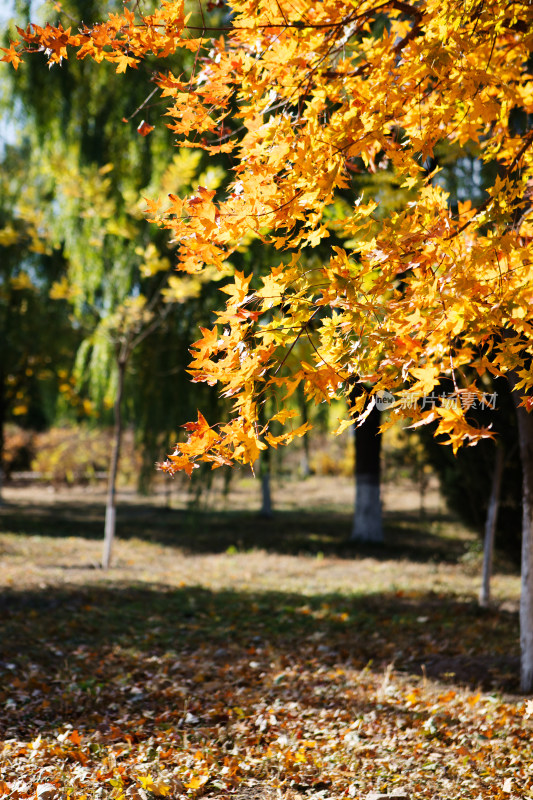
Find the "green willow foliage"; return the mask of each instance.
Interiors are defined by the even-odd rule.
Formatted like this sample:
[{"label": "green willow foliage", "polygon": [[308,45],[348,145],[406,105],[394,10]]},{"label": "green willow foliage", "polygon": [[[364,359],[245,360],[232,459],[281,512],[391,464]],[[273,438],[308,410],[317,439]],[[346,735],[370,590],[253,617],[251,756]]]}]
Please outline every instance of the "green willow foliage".
[{"label": "green willow foliage", "polygon": [[[181,278],[173,273],[174,250],[167,235],[145,221],[142,197],[153,197],[162,191],[184,194],[199,183],[215,188],[227,178],[223,162],[206,168],[197,154],[180,150],[168,164],[175,142],[162,117],[164,108],[156,98],[150,98],[152,74],[162,66],[153,59],[145,61],[137,71],[129,70],[125,82],[115,81],[114,71],[87,61],[69,61],[49,71],[43,68],[44,59],[34,59],[16,73],[7,69],[1,114],[23,143],[25,163],[36,184],[29,203],[40,209],[40,225],[47,238],[48,254],[33,254],[42,270],[51,258],[60,259],[65,272],[50,272],[47,287],[53,299],[44,308],[71,307],[73,338],[81,342],[79,347],[71,343],[71,363],[79,394],[90,398],[97,420],[108,424],[117,386],[117,354],[125,335],[133,338],[151,328],[130,356],[123,407],[124,421],[134,426],[145,463],[141,479],[146,489],[153,474],[153,463],[165,453],[180,424],[190,416],[199,403],[221,405],[211,390],[190,384],[185,371],[191,358],[187,348],[196,336],[198,324],[220,300],[216,285]],[[68,1],[62,4],[62,15],[91,22],[123,7],[122,3]],[[14,13],[18,24],[36,17],[51,18],[51,3],[36,11],[35,4],[17,1]],[[143,117],[155,127],[146,137],[135,132]],[[176,69],[184,68],[187,54],[174,59]]]}]

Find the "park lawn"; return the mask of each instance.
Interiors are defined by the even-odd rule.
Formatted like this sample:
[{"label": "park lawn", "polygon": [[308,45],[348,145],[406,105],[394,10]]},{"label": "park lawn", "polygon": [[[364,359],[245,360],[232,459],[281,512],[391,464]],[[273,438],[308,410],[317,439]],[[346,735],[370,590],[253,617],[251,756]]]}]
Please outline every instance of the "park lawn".
[{"label": "park lawn", "polygon": [[413,798],[507,798],[533,796],[532,703],[518,693],[518,577],[510,565],[497,560],[493,608],[481,611],[476,604],[480,565],[475,536],[431,503],[423,519],[405,509],[406,489],[386,496],[387,543],[382,549],[348,546],[350,483],[322,477],[277,490],[279,514],[272,521],[260,520],[253,510],[256,488],[244,482],[233,489],[240,497],[212,511],[191,511],[176,498],[173,511],[123,495],[113,567],[107,574],[96,568],[101,550],[102,511],[99,493],[47,495],[12,489],[0,514],[1,601],[0,634],[0,796],[15,798],[227,798],[364,798],[370,792],[403,789]]}]

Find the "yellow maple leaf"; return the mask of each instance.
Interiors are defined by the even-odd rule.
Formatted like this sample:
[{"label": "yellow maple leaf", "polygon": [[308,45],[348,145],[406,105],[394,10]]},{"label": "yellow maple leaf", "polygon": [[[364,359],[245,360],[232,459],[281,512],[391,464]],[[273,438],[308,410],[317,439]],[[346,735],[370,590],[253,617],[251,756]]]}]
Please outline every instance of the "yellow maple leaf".
[{"label": "yellow maple leaf", "polygon": [[244,273],[237,271],[235,271],[234,282],[221,287],[221,291],[231,296],[230,297],[229,304],[236,305],[240,305],[245,300],[252,275],[245,277]]},{"label": "yellow maple leaf", "polygon": [[429,364],[424,367],[418,368],[412,368],[408,371],[417,379],[417,383],[410,387],[410,392],[415,394],[419,393],[422,395],[429,395],[437,383],[440,372],[439,368]]},{"label": "yellow maple leaf", "polygon": [[263,287],[256,292],[257,297],[263,298],[262,310],[267,310],[279,304],[282,298],[285,287],[285,281],[281,279],[281,276],[277,276],[271,274],[262,277]]},{"label": "yellow maple leaf", "polygon": [[154,782],[152,776],[148,775],[138,776],[137,775],[137,779],[141,785],[144,790],[151,791],[153,786],[154,786]]},{"label": "yellow maple leaf", "polygon": [[168,784],[163,781],[154,782],[150,791],[154,794],[159,797],[165,797],[169,795],[172,787]]},{"label": "yellow maple leaf", "polygon": [[203,786],[209,779],[209,774],[200,774],[202,775],[193,776],[188,783],[185,784],[186,788],[193,790],[196,790]]}]

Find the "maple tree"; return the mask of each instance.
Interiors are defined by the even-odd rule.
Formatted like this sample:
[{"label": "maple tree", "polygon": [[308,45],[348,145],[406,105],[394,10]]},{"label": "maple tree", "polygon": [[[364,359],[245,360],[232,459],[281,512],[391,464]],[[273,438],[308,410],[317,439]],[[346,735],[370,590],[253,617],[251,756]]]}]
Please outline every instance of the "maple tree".
[{"label": "maple tree", "polygon": [[[178,267],[192,275],[214,266],[219,270],[242,243],[257,238],[280,251],[260,286],[241,271],[222,290],[229,296],[214,328],[205,327],[193,348],[192,379],[214,385],[233,402],[233,417],[215,426],[202,415],[186,426],[189,436],[168,459],[164,469],[192,471],[198,460],[221,464],[254,462],[263,448],[280,446],[305,433],[307,424],[293,426],[294,411],[284,402],[302,383],[307,398],[320,403],[348,394],[355,384],[370,383],[339,423],[338,432],[361,418],[379,392],[387,390],[396,397],[387,425],[408,417],[417,426],[433,423],[454,448],[494,435],[468,419],[468,404],[484,397],[486,376],[506,374],[517,394],[524,474],[524,508],[522,626],[522,686],[533,689],[533,421],[529,415],[533,374],[530,362],[533,331],[527,316],[532,297],[529,218],[533,156],[531,48],[533,13],[528,3],[381,0],[314,1],[234,0],[228,23],[206,16],[200,25],[191,24],[182,3],[165,0],[153,13],[143,14],[137,6],[75,31],[61,23],[28,26],[2,57],[17,68],[24,51],[45,50],[50,66],[59,65],[73,49],[78,57],[110,62],[120,74],[149,54],[163,61],[182,47],[195,55],[188,75],[160,70],[156,79],[167,105],[168,126],[185,146],[231,155],[235,180],[221,193],[200,185],[193,195],[147,201],[148,217],[171,234],[178,247]],[[492,166],[493,179],[482,200],[452,203],[431,160],[442,142],[460,152],[472,145],[479,160]],[[354,174],[385,172],[406,195],[406,203],[385,217],[379,214],[379,193],[350,196]],[[441,377],[452,379],[456,404],[440,401],[428,408],[404,402],[407,396],[431,395]],[[302,255],[328,237],[331,241],[330,257],[315,268],[305,269]],[[285,391],[276,411],[259,424],[259,405],[278,387]],[[305,337],[312,345],[313,357],[304,362],[293,357],[296,343]],[[465,365],[476,368],[475,381],[462,376]],[[272,433],[272,422],[286,426],[282,433]]]}]

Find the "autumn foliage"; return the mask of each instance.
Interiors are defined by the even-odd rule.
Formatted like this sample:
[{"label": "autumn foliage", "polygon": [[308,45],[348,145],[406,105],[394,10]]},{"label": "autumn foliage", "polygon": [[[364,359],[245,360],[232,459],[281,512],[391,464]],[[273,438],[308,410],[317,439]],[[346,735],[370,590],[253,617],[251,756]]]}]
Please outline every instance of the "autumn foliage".
[{"label": "autumn foliage", "polygon": [[[182,145],[228,156],[234,178],[218,193],[200,186],[190,197],[169,196],[146,205],[149,218],[168,231],[177,248],[178,268],[193,274],[212,266],[223,270],[241,243],[260,240],[277,253],[262,281],[237,270],[222,290],[229,295],[214,327],[206,327],[192,349],[192,379],[215,385],[233,402],[233,415],[223,424],[209,424],[202,415],[187,425],[188,439],[169,457],[165,469],[190,471],[199,460],[219,464],[254,461],[263,447],[285,444],[308,428],[294,422],[289,397],[301,383],[307,398],[320,403],[348,395],[355,382],[363,382],[371,397],[386,389],[396,397],[389,423],[403,417],[418,425],[432,422],[454,447],[492,434],[468,421],[468,398],[481,398],[491,377],[513,371],[524,396],[533,386],[533,373],[523,355],[531,350],[533,330],[528,318],[532,296],[531,261],[530,183],[533,173],[532,143],[533,81],[530,73],[533,11],[527,2],[428,0],[411,3],[400,0],[234,0],[223,17],[216,8],[193,25],[181,2],[163,2],[154,13],[143,16],[137,6],[75,31],[60,24],[28,27],[3,55],[17,67],[24,51],[45,50],[52,65],[71,55],[111,62],[118,74],[155,55],[161,67],[155,79],[168,105],[165,120]],[[476,158],[486,179],[484,198],[475,204],[452,197],[440,175],[442,153],[459,160],[467,152]],[[370,178],[386,171],[407,200],[402,209],[386,214]],[[431,395],[443,378],[451,381],[458,403],[405,404],[406,395]],[[165,70],[164,60],[181,47],[192,52],[190,74],[177,75]],[[338,426],[340,430],[357,420],[368,405],[365,390]],[[259,420],[259,408],[267,396],[277,398],[271,410]],[[312,356],[303,361],[295,347],[305,339]],[[320,254],[319,265],[309,259],[314,248]]]}]

